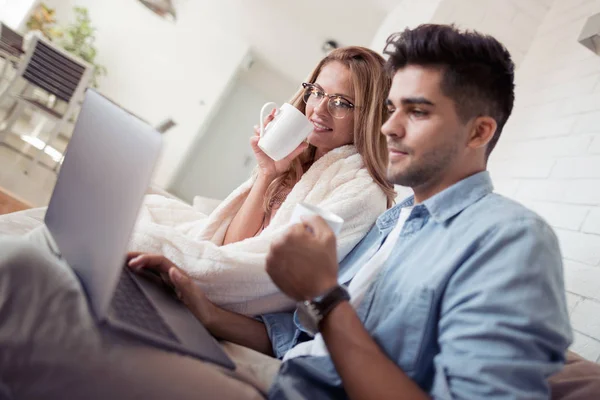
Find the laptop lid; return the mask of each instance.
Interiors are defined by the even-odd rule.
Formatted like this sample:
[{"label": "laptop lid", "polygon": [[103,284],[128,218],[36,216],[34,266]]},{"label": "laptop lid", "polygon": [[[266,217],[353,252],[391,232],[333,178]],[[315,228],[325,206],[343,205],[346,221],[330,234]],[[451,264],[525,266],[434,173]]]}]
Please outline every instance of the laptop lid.
[{"label": "laptop lid", "polygon": [[88,297],[93,311],[98,319],[104,319],[124,263],[127,247],[145,193],[150,182],[154,166],[159,155],[161,144],[160,134],[147,124],[93,90],[88,89],[53,192],[45,218],[46,225],[62,256],[78,276]]}]

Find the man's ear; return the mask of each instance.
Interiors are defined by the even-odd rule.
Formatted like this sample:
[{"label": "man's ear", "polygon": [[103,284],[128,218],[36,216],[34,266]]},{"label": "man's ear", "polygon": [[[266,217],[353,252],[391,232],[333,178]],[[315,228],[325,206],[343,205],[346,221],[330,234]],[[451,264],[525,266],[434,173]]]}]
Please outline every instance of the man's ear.
[{"label": "man's ear", "polygon": [[487,146],[487,145],[493,137],[496,131],[497,127],[497,123],[493,118],[486,116],[481,116],[483,117],[478,117],[472,122],[472,126],[468,142],[468,147],[475,149],[481,148]]}]

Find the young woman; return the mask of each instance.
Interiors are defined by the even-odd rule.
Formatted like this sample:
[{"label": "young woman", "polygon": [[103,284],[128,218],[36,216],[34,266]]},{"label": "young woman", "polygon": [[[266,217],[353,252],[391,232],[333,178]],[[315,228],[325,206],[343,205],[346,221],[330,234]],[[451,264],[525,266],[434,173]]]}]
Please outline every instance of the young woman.
[{"label": "young woman", "polygon": [[[133,263],[138,266],[154,254],[160,254],[196,280],[211,301],[230,310],[249,315],[288,309],[294,306],[271,282],[264,270],[266,256],[271,242],[285,231],[295,206],[302,201],[335,213],[345,221],[337,240],[338,256],[340,260],[359,242],[382,212],[391,205],[394,197],[393,187],[386,180],[387,155],[386,142],[380,132],[386,113],[384,102],[390,83],[383,69],[383,58],[371,50],[360,47],[345,47],[333,51],[318,64],[290,103],[306,115],[314,127],[307,140],[285,159],[275,163],[258,148],[258,130],[250,140],[258,165],[253,177],[237,189],[209,216],[194,224],[194,218],[186,215],[182,224],[165,230],[170,221],[159,220],[151,202],[147,202],[130,249],[139,255]],[[267,121],[273,118],[272,112]]]}]

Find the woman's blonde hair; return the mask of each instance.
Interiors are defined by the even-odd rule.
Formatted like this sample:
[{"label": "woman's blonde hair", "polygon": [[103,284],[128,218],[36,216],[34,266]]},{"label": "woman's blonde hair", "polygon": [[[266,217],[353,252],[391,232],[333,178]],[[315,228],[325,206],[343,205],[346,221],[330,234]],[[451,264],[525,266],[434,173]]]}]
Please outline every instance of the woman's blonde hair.
[{"label": "woman's blonde hair", "polygon": [[[364,47],[352,46],[335,49],[323,59],[319,63],[309,76],[307,82],[314,83],[324,66],[332,62],[339,62],[348,68],[351,74],[355,101],[353,142],[373,180],[379,185],[386,195],[388,208],[392,205],[395,197],[395,192],[392,184],[387,181],[386,174],[388,156],[386,139],[381,133],[381,128],[387,116],[385,102],[391,83],[391,79],[384,69],[385,60],[377,53]],[[310,167],[314,161],[316,150],[315,146],[310,145],[306,151],[294,160],[289,170],[283,173],[272,182],[266,192],[264,205],[266,213],[270,212],[272,201],[282,189],[287,182],[297,182],[303,167]],[[290,103],[306,115],[306,106],[303,100],[304,89],[300,89],[292,99]]]}]

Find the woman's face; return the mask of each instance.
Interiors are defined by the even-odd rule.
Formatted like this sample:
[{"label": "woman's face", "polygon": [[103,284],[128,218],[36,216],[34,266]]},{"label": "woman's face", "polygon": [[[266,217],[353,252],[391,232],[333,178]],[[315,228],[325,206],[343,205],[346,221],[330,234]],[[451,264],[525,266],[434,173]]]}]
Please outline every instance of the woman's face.
[{"label": "woman's face", "polygon": [[[335,118],[331,115],[328,109],[328,97],[324,97],[320,102],[309,101],[306,105],[306,115],[313,125],[313,131],[309,134],[308,139],[309,143],[317,148],[319,153],[323,154],[331,150],[341,146],[353,143],[354,121],[354,111],[352,108],[345,117],[341,119]],[[325,65],[320,72],[314,85],[324,92],[330,95],[340,95],[351,102],[352,104],[356,104],[350,70],[340,62],[334,61]]]}]

